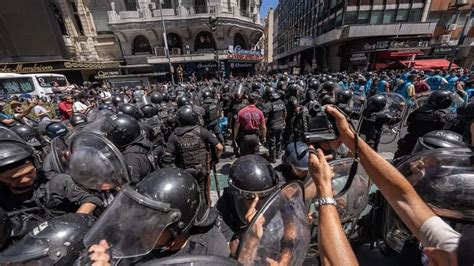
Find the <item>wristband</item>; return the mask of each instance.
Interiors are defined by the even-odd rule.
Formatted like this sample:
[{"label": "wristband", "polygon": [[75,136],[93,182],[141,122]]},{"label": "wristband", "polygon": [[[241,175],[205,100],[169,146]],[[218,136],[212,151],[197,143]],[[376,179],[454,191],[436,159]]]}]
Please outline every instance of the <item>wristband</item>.
[{"label": "wristband", "polygon": [[319,209],[320,206],[327,205],[332,205],[337,206],[337,204],[336,200],[332,197],[320,197],[322,198],[317,198],[315,203],[318,209]]}]

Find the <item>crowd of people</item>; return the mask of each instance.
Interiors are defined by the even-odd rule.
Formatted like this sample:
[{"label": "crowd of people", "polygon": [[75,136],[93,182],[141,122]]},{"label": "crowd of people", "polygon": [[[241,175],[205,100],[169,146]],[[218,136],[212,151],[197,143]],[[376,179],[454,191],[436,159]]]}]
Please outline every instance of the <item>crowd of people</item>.
[{"label": "crowd of people", "polygon": [[[400,252],[404,265],[473,265],[474,232],[468,228],[474,221],[474,157],[471,150],[474,145],[474,77],[464,69],[449,71],[404,71],[336,73],[305,75],[275,74],[225,80],[214,79],[195,82],[153,84],[149,87],[117,88],[102,84],[88,83],[57,89],[55,94],[44,98],[33,95],[4,95],[0,107],[0,264],[114,265],[166,264],[163,259],[193,255],[208,255],[206,266],[213,260],[220,265],[244,264],[299,265],[309,260],[310,251],[316,248],[317,260],[324,265],[358,265],[352,246],[369,243],[386,253]],[[216,165],[224,155],[234,160],[228,172],[228,184],[220,188]],[[388,161],[377,153],[381,146],[399,140],[393,158]],[[390,240],[401,232],[403,251],[397,249]],[[342,172],[345,177],[343,188],[336,188],[334,181]],[[212,202],[211,178],[215,178],[217,201]],[[336,162],[350,161],[350,167],[342,168]],[[369,187],[372,183],[379,189],[369,196]],[[366,205],[372,206],[370,212],[362,212]],[[391,210],[396,216],[386,216]]]}]

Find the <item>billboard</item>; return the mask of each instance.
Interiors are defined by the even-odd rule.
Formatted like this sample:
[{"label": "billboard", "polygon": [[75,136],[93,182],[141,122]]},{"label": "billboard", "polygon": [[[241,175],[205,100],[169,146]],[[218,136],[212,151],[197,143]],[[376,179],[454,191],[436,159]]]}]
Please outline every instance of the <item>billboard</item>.
[{"label": "billboard", "polygon": [[58,22],[53,11],[51,0],[15,0],[13,1],[2,1],[0,12],[0,62],[6,63],[19,62],[32,62],[56,60],[63,60],[69,58]]}]

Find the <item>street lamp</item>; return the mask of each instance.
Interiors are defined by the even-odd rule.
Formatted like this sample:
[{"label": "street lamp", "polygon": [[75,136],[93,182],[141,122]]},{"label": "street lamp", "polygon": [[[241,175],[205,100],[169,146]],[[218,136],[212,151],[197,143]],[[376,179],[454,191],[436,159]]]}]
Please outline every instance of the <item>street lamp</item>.
[{"label": "street lamp", "polygon": [[163,0],[161,0],[159,1],[159,5],[161,16],[161,18],[163,30],[163,35],[165,47],[165,52],[168,60],[170,71],[169,69],[172,83],[173,87],[175,85],[174,74],[173,66],[172,65],[169,50],[168,46],[166,29],[163,12],[162,5]]},{"label": "street lamp", "polygon": [[[448,67],[448,71],[450,71],[454,62],[454,61],[457,56],[460,45],[462,45],[463,44],[467,34],[468,27],[470,27],[471,21],[471,17],[473,13],[474,9],[474,6],[471,6],[471,8],[466,18],[465,25],[464,23],[463,29],[460,35],[456,45],[452,53],[451,59]],[[467,1],[461,0],[456,0],[456,4],[451,7],[457,8],[457,12],[455,22],[455,24],[457,28],[457,23],[461,13],[461,8],[467,5],[468,5]]]},{"label": "street lamp", "polygon": [[[210,16],[208,21],[207,24],[209,28],[213,34],[213,38],[217,29],[218,21],[217,17],[213,16]],[[219,56],[218,48],[216,38],[215,39],[216,48],[215,51],[215,57],[217,65],[217,73],[216,73],[219,80],[221,81],[220,67]]]}]

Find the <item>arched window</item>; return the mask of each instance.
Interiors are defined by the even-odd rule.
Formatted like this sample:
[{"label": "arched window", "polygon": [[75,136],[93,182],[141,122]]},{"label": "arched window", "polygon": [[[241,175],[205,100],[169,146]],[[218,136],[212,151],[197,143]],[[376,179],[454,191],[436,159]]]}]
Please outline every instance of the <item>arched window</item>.
[{"label": "arched window", "polygon": [[151,54],[152,52],[152,50],[150,44],[148,40],[145,36],[141,35],[139,35],[134,39],[133,44],[133,54]]},{"label": "arched window", "polygon": [[168,47],[171,51],[172,48],[178,48],[182,49],[183,46],[181,37],[177,34],[173,33],[168,33],[167,36]]},{"label": "arched window", "polygon": [[240,49],[249,50],[248,47],[248,46],[244,38],[241,33],[236,33],[234,37],[234,48],[235,46],[239,46],[242,48]]},{"label": "arched window", "polygon": [[195,51],[202,49],[217,49],[215,41],[211,33],[203,31],[204,32],[201,32],[197,35],[195,40],[194,47]]}]

